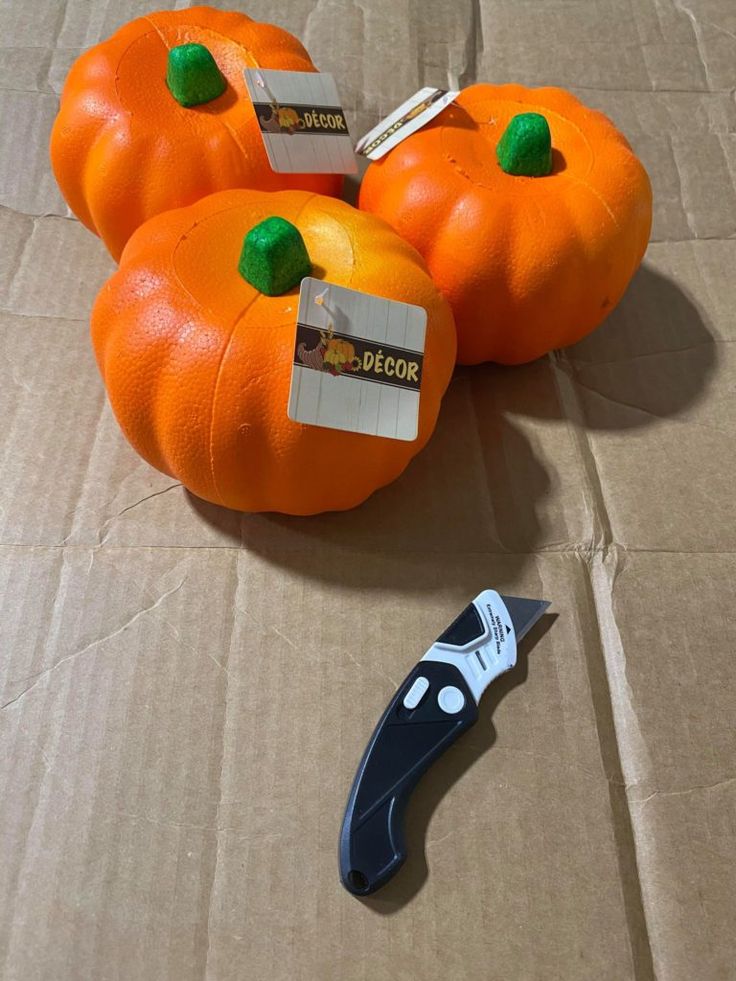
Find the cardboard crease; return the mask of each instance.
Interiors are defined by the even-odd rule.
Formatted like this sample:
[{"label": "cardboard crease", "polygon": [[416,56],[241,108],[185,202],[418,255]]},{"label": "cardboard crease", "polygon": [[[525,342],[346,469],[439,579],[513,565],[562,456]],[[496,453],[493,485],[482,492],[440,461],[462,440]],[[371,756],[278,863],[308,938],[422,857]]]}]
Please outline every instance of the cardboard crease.
[{"label": "cardboard crease", "polygon": [[[459,369],[447,393],[434,438],[400,478],[354,511],[303,520],[228,512],[199,500],[137,457],[116,426],[94,362],[86,326],[95,293],[114,267],[99,241],[70,216],[49,171],[47,144],[64,76],[76,55],[146,9],[139,2],[9,1],[1,12],[0,110],[7,122],[0,137],[0,405],[4,433],[0,495],[0,705],[0,974],[9,981],[202,981],[415,981],[520,979],[722,981],[735,964],[734,760],[736,521],[733,376],[736,222],[735,24],[729,0],[641,0],[622,10],[613,0],[593,0],[572,10],[565,0],[403,4],[252,0],[247,13],[298,33],[319,67],[336,75],[351,132],[361,136],[420,86],[514,81],[566,87],[619,125],[653,178],[655,216],[647,259],[601,330],[574,347],[524,367]],[[477,727],[436,765],[409,807],[410,861],[393,883],[369,902],[358,903],[339,886],[336,864],[338,826],[358,757],[396,685],[470,596],[488,586],[553,602],[516,669],[489,689]]]}]

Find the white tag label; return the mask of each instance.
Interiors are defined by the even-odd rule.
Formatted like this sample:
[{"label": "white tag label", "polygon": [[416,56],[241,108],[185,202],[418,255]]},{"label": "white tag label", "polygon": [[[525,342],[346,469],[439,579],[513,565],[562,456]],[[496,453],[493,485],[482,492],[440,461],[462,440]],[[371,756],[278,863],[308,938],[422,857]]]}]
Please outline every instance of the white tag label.
[{"label": "white tag label", "polygon": [[356,173],[357,167],[352,142],[333,76],[327,73],[292,72],[262,69],[244,69],[244,76],[254,107],[271,167],[275,172],[294,173]]},{"label": "white tag label", "polygon": [[420,394],[427,316],[425,308],[368,294],[307,277],[301,283],[288,415],[294,421],[355,432],[409,441],[417,439]]},{"label": "white tag label", "polygon": [[457,97],[460,91],[427,87],[418,91],[375,127],[358,142],[355,151],[373,160],[379,159],[407,137],[425,125],[438,114]]}]

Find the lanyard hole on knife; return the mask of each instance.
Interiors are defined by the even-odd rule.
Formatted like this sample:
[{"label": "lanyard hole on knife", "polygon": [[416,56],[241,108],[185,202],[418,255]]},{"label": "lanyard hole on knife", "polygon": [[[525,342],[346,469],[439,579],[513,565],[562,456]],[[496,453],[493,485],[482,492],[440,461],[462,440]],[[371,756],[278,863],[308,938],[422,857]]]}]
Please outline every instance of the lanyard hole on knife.
[{"label": "lanyard hole on knife", "polygon": [[350,870],[347,875],[347,879],[350,886],[357,894],[365,891],[368,889],[369,883],[367,877],[361,872],[357,870]]}]

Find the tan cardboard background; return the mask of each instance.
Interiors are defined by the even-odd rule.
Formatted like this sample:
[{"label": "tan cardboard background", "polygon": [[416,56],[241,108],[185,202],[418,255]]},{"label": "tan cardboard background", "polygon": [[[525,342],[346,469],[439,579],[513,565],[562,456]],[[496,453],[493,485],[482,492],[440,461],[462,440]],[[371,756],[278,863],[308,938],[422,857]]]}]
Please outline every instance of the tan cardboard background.
[{"label": "tan cardboard background", "polygon": [[[356,138],[420,85],[482,80],[564,85],[615,119],[649,167],[656,198],[652,240],[643,268],[606,326],[583,343],[527,367],[460,369],[450,387],[435,439],[398,482],[354,512],[306,520],[233,514],[199,502],[137,458],[116,429],[94,366],[86,329],[92,297],[113,266],[99,242],[70,217],[49,173],[46,144],[64,74],[76,54],[150,6],[142,2],[8,0],[0,6],[0,418],[3,427],[0,497],[0,975],[7,981],[290,981],[579,979],[705,981],[736,978],[736,727],[734,317],[736,298],[736,8],[730,0],[499,0],[253,1],[246,11],[298,33],[321,68],[336,73]],[[436,765],[409,809],[411,860],[393,884],[364,904],[341,890],[336,869],[337,833],[355,764],[394,686],[471,595],[487,585],[554,604],[515,669],[486,695],[479,724]]]}]

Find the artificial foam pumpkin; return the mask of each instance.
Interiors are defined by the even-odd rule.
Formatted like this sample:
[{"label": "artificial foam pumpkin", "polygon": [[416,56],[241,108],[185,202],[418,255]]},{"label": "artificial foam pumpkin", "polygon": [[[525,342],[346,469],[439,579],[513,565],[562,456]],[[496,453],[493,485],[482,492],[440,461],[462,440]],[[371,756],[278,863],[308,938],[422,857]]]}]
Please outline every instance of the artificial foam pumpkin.
[{"label": "artificial foam pumpkin", "polygon": [[54,174],[71,209],[88,228],[100,235],[116,260],[129,236],[143,221],[167,209],[187,205],[212,192],[233,187],[251,187],[266,190],[302,188],[325,194],[340,194],[341,175],[299,175],[274,172],[269,165],[257,119],[244,79],[243,69],[256,67],[303,72],[317,71],[299,40],[276,26],[256,22],[243,14],[196,6],[187,10],[157,12],[125,24],[109,39],[86,51],[72,66],[62,92],[59,112],[52,131],[50,149]]},{"label": "artificial foam pumpkin", "polygon": [[530,361],[553,349],[574,343],[597,326],[621,298],[646,249],[651,223],[652,201],[648,176],[622,134],[601,113],[588,109],[569,93],[556,88],[529,89],[516,85],[475,85],[463,91],[452,105],[367,170],[361,187],[359,207],[383,217],[424,256],[433,278],[453,306],[458,335],[458,360],[466,365],[490,360],[510,365]]},{"label": "artificial foam pumpkin", "polygon": [[[335,199],[299,191],[268,193],[236,189],[209,196],[191,206],[158,215],[133,234],[121,257],[120,267],[100,291],[92,315],[92,336],[98,362],[116,418],[135,449],[155,467],[179,480],[194,493],[210,501],[245,511],[271,510],[299,514],[350,508],[398,476],[430,437],[454,365],[456,342],[451,312],[417,252],[382,221]],[[295,344],[299,281],[310,272],[324,281],[425,307],[428,319],[421,382],[417,440],[405,441],[297,423],[288,419],[287,410]],[[350,343],[326,337],[322,350],[306,352],[324,361],[328,345],[341,366],[356,354]]]}]

